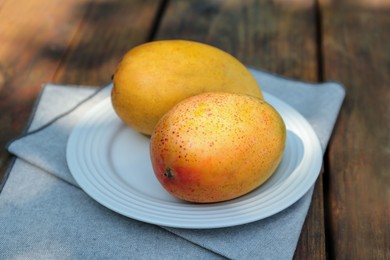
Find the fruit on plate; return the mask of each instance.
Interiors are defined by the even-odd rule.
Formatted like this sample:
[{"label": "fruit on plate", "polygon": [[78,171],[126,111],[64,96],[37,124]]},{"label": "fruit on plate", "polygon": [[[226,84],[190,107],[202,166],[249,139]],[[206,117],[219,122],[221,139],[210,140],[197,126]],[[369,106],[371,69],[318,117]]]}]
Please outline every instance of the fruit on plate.
[{"label": "fruit on plate", "polygon": [[283,120],[278,112],[269,104],[265,101],[248,95],[219,92],[209,92],[190,97],[180,102],[161,118],[151,137],[150,154],[154,172],[158,180],[167,191],[178,198],[188,201],[202,203],[226,201],[243,195],[257,188],[269,178],[275,170],[280,162],[283,155],[286,139],[286,128]]},{"label": "fruit on plate", "polygon": [[127,125],[144,134],[150,135],[158,121],[167,111],[180,101],[188,97],[205,92],[216,91],[221,91],[246,94],[262,98],[262,93],[255,79],[244,65],[231,55],[215,47],[197,42],[181,40],[162,40],[139,45],[125,54],[113,76],[112,105],[117,114]]}]

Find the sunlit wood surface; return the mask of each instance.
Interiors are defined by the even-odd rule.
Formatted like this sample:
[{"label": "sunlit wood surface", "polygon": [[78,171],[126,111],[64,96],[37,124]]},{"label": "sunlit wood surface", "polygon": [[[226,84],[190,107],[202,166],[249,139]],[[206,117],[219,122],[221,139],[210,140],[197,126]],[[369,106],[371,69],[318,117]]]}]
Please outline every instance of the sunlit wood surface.
[{"label": "sunlit wood surface", "polygon": [[246,1],[234,0],[172,0],[168,1],[148,0],[69,0],[65,1],[53,0],[0,0],[0,179],[4,179],[11,157],[5,150],[6,143],[23,132],[42,84],[48,82],[100,86],[109,82],[117,64],[126,50],[138,44],[157,39],[189,39],[212,44],[232,54],[249,66],[260,68],[288,77],[309,82],[338,81],[345,85],[347,94],[329,146],[324,159],[324,168],[316,184],[313,200],[295,254],[295,259],[390,259],[390,44],[390,0],[385,0],[298,0],[294,1],[276,0],[270,1],[250,0]]}]

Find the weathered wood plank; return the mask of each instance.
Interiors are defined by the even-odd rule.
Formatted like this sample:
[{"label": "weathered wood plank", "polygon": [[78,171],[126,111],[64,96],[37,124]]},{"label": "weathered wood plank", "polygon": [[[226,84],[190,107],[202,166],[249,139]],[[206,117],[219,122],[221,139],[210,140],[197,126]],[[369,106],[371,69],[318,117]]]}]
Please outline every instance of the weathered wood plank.
[{"label": "weathered wood plank", "polygon": [[[109,82],[115,68],[121,57],[127,49],[148,39],[159,5],[159,1],[138,1],[78,0],[60,1],[56,0],[28,1],[4,1],[1,6],[0,21],[0,131],[0,163],[4,166],[7,161],[7,153],[3,147],[10,139],[20,134],[26,123],[42,83],[53,82],[69,84],[102,85]],[[0,180],[4,174],[4,170],[0,171]]]},{"label": "weathered wood plank", "polygon": [[218,47],[230,53],[246,64],[252,66],[256,66],[286,76],[309,81],[317,81],[317,64],[316,53],[314,0],[300,0],[293,3],[286,1],[258,1],[254,0],[246,1],[231,0],[227,1],[213,1],[170,1],[168,8],[157,35],[157,39],[167,39],[178,38],[201,41]]},{"label": "weathered wood plank", "polygon": [[86,14],[80,27],[72,41],[62,62],[53,79],[56,82],[90,85],[100,85],[108,83],[111,79],[117,65],[125,52],[136,45],[147,41],[153,28],[155,19],[161,1],[149,0],[117,1],[101,0],[81,7],[85,10]]},{"label": "weathered wood plank", "polygon": [[[285,76],[308,81],[318,81],[317,62],[315,8],[314,1],[309,0],[291,1],[241,1],[237,0],[221,1],[170,1],[157,34],[157,39],[185,39],[205,42],[220,48],[230,53],[249,66],[262,68]],[[313,198],[313,202],[296,251],[296,259],[302,259],[308,255],[314,259],[325,259],[325,235],[323,217],[323,210],[322,181],[320,177]]]},{"label": "weathered wood plank", "polygon": [[[19,1],[5,0],[1,2],[0,19],[0,120],[1,124],[0,131],[0,160],[1,168],[5,167],[7,155],[4,146],[10,139],[20,134],[24,127],[42,83],[50,81],[60,63],[60,60],[77,29],[83,14],[74,12],[80,4],[85,4],[91,0],[76,0],[62,1],[58,0],[42,1]],[[57,56],[54,60],[47,53],[57,52]],[[4,170],[0,171],[0,180],[3,176]]]},{"label": "weathered wood plank", "polygon": [[327,177],[329,185],[326,189],[328,203],[327,214],[332,245],[330,252],[331,257],[337,259],[390,259],[390,105],[390,93],[389,89],[390,75],[390,51],[389,47],[390,37],[390,1],[321,1],[323,25],[324,78],[330,80],[336,80],[345,84],[347,93],[343,108],[329,148],[329,173]]}]

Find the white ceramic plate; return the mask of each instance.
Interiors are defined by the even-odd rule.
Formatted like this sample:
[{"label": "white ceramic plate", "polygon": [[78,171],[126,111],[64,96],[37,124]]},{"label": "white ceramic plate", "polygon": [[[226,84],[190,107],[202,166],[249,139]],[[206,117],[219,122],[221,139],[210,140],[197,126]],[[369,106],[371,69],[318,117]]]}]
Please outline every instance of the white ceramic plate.
[{"label": "white ceramic plate", "polygon": [[278,110],[286,124],[288,131],[285,154],[277,170],[267,182],[252,192],[239,198],[230,201],[210,204],[197,204],[185,202],[175,198],[165,191],[154,176],[149,155],[149,138],[142,135],[125,126],[115,113],[112,107],[110,97],[104,100],[93,108],[76,126],[72,132],[67,145],[67,159],[69,168],[73,176],[82,189],[91,197],[106,207],[122,215],[145,222],[164,226],[186,228],[214,228],[231,226],[248,223],[265,218],[279,212],[294,203],[305,194],[317,179],[322,163],[322,154],[320,145],[316,135],[307,121],[295,110],[275,97],[265,93],[265,99]]}]

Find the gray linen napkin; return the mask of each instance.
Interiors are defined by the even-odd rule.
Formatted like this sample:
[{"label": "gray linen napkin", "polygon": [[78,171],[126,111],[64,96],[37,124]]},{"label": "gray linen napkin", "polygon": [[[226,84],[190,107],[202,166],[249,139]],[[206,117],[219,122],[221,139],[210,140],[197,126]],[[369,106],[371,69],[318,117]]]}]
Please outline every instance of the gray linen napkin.
[{"label": "gray linen napkin", "polygon": [[[103,88],[98,91],[92,88],[47,85],[43,90],[27,134],[11,143],[7,149],[18,157],[0,196],[0,259],[29,258],[53,258],[57,259],[72,258],[98,259],[103,258],[121,259],[125,258],[144,259],[210,259],[224,257],[235,259],[291,259],[293,255],[311,201],[312,189],[300,200],[285,210],[271,217],[251,223],[234,227],[204,230],[181,229],[161,227],[144,223],[121,216],[103,207],[90,198],[79,188],[68,170],[65,156],[67,139],[73,127],[86,112],[101,100],[109,95],[111,86]],[[311,123],[319,138],[324,152],[345,94],[341,85],[336,83],[313,84],[290,80],[257,70],[251,69],[263,90],[283,100],[294,107]]]}]

